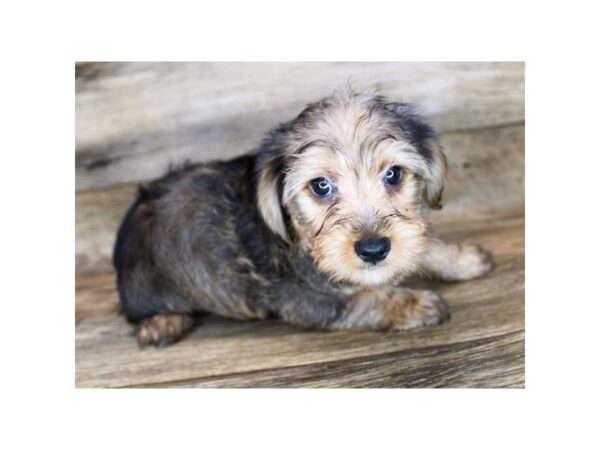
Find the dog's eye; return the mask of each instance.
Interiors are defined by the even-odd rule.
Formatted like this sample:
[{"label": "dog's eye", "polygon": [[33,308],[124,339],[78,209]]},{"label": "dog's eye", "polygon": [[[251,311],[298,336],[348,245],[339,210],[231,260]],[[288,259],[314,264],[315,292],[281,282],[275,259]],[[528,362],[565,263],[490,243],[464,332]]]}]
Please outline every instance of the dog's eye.
[{"label": "dog's eye", "polygon": [[330,196],[333,192],[333,187],[329,181],[324,178],[320,177],[310,181],[310,187],[315,196],[320,198],[324,198]]},{"label": "dog's eye", "polygon": [[398,185],[402,179],[403,173],[402,167],[398,166],[393,166],[388,169],[385,174],[384,181],[387,185],[394,186]]}]

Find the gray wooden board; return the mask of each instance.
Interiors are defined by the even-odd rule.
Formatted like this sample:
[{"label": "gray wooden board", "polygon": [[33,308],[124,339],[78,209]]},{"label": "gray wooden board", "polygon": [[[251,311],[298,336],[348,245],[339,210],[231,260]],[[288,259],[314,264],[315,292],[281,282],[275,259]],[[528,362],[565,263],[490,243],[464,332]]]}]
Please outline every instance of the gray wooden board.
[{"label": "gray wooden board", "polygon": [[187,160],[206,160],[239,155],[256,146],[266,131],[298,114],[308,102],[317,100],[352,80],[357,89],[373,85],[393,100],[416,102],[440,132],[466,130],[524,122],[524,64],[516,62],[489,63],[479,62],[445,63],[391,63],[387,62],[351,63],[94,63],[78,64],[76,72],[76,188],[81,190],[153,178],[160,175],[170,164]]},{"label": "gray wooden board", "polygon": [[452,387],[473,388],[482,387],[515,388],[524,387],[524,331],[520,330],[500,335],[456,343],[354,358],[282,368],[164,383],[138,385],[134,387],[210,388],[225,387],[248,388],[308,387],[313,388],[387,388],[392,387],[415,388],[431,388]]}]

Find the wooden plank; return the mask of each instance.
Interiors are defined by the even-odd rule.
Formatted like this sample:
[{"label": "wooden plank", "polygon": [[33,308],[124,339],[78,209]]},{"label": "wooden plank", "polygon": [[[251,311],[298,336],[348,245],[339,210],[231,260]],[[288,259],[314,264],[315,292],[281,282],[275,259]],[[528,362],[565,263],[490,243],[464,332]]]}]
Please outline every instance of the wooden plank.
[{"label": "wooden plank", "polygon": [[524,388],[524,330],[502,335],[449,345],[441,345],[412,350],[385,353],[381,355],[351,358],[335,361],[215,377],[202,378],[165,383],[138,385],[134,387],[209,388],[225,387],[230,388],[341,388],[476,388],[481,387],[512,388]]},{"label": "wooden plank", "polygon": [[[444,134],[441,140],[448,154],[450,166],[444,198],[444,207],[441,212],[436,213],[435,222],[442,224],[457,221],[467,221],[523,215],[524,211],[524,127],[519,125],[466,132],[457,132]],[[111,272],[111,252],[117,228],[126,210],[134,198],[136,189],[134,184],[76,193],[76,275]]]},{"label": "wooden plank", "polygon": [[[522,386],[523,382],[524,274],[523,218],[498,221],[495,227],[486,222],[462,232],[456,224],[449,226],[449,232],[457,239],[469,241],[473,235],[495,253],[498,267],[487,277],[469,282],[445,284],[422,282],[437,288],[448,299],[454,313],[451,321],[441,326],[396,333],[356,332],[352,331],[320,332],[301,329],[276,321],[236,322],[208,316],[189,338],[167,349],[138,349],[129,324],[121,317],[103,308],[94,311],[91,307],[76,328],[76,386],[81,387],[118,387],[148,385],[162,386],[166,384],[221,386],[259,385],[273,385],[278,378],[277,385],[328,386],[400,386],[419,385],[418,380],[423,378],[423,384],[445,386]],[[108,278],[98,277],[95,282],[79,281],[79,292],[109,282]],[[344,373],[338,381],[318,375],[327,371],[327,364],[334,364],[337,371]],[[104,291],[104,302],[116,301],[116,296]],[[365,368],[365,378],[360,377],[355,364]],[[248,383],[240,381],[248,374]]]},{"label": "wooden plank", "polygon": [[112,271],[112,251],[118,227],[128,208],[135,198],[137,185],[125,185],[102,190],[76,193],[75,221],[76,274],[105,273]]},{"label": "wooden plank", "polygon": [[102,314],[116,314],[119,312],[118,299],[116,288],[116,277],[114,273],[101,275],[76,278],[76,293],[75,298],[76,324],[78,324],[87,317],[98,316]]},{"label": "wooden plank", "polygon": [[81,190],[158,177],[169,165],[186,159],[205,160],[241,154],[256,146],[266,131],[280,122],[293,118],[309,101],[313,101],[344,85],[350,79],[359,87],[377,84],[382,93],[395,100],[417,102],[436,127],[444,132],[520,123],[524,121],[524,63],[326,63],[99,63],[79,65],[76,72],[76,188]]}]

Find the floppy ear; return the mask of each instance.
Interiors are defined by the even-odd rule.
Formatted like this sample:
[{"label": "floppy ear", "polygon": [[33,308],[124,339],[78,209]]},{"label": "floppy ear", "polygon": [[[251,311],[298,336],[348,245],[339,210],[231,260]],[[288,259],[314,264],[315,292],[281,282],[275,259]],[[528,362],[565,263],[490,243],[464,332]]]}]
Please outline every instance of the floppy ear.
[{"label": "floppy ear", "polygon": [[447,160],[442,147],[435,138],[431,138],[425,143],[430,153],[430,158],[427,158],[427,163],[429,167],[429,173],[426,182],[426,198],[429,205],[432,209],[442,209],[441,200],[444,187],[445,178],[447,173]]},{"label": "floppy ear", "polygon": [[259,169],[258,178],[257,194],[258,208],[263,219],[269,228],[286,242],[290,242],[284,217],[283,207],[281,203],[281,190],[283,187],[283,164],[272,159],[264,162]]},{"label": "floppy ear", "polygon": [[426,182],[425,193],[425,197],[429,206],[433,209],[441,209],[441,201],[447,169],[447,160],[442,148],[436,138],[433,128],[428,124],[424,120],[417,111],[414,105],[403,103],[393,103],[388,105],[388,108],[393,110],[398,124],[402,130],[405,137],[415,146],[426,161],[428,169],[424,176]]}]

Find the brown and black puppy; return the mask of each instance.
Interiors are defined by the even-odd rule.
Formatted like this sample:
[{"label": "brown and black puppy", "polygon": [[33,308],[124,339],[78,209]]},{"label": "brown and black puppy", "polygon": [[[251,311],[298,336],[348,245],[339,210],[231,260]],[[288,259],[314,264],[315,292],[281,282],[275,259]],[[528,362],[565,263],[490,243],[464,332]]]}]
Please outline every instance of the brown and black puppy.
[{"label": "brown and black puppy", "polygon": [[176,341],[193,327],[192,314],[206,312],[237,319],[259,319],[275,316],[294,324],[321,329],[358,329],[399,330],[442,323],[450,317],[447,302],[432,291],[405,289],[398,284],[406,275],[422,270],[447,280],[465,280],[485,274],[493,267],[490,254],[478,246],[450,244],[432,236],[428,223],[428,211],[438,208],[446,172],[446,158],[435,142],[433,131],[407,104],[389,102],[381,96],[343,91],[308,106],[297,118],[274,129],[254,153],[231,160],[186,166],[140,188],[139,196],[126,215],[118,233],[114,254],[121,305],[128,319],[138,325],[138,342],[160,346]]}]

